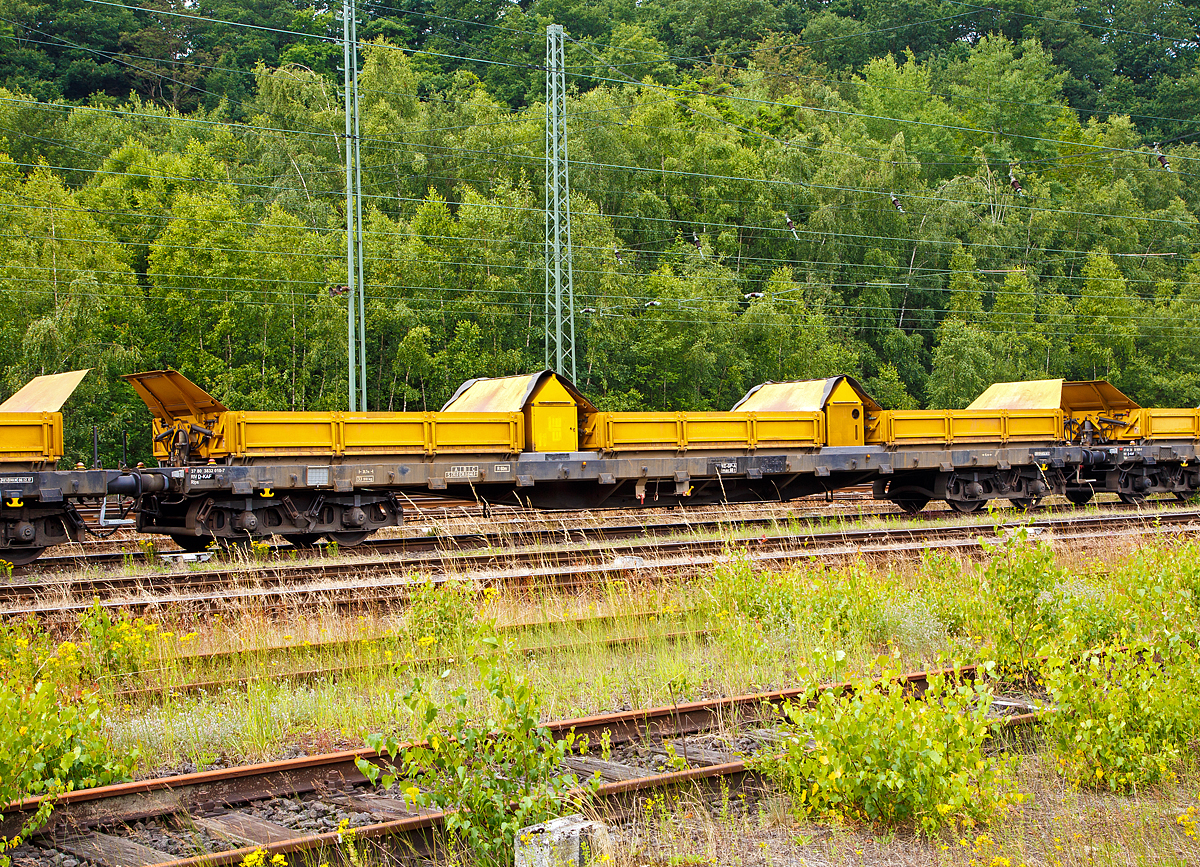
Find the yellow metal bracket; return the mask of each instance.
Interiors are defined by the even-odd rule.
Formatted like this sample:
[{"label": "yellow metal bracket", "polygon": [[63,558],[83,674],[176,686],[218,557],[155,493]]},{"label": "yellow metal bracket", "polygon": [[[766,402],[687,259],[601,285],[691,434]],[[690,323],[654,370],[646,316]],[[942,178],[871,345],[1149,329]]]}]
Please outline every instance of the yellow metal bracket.
[{"label": "yellow metal bracket", "polygon": [[261,498],[269,498],[273,497],[273,488],[264,488],[259,494]]},{"label": "yellow metal bracket", "polygon": [[23,501],[18,497],[14,497],[5,501],[5,505],[10,508],[21,508],[23,505]]}]

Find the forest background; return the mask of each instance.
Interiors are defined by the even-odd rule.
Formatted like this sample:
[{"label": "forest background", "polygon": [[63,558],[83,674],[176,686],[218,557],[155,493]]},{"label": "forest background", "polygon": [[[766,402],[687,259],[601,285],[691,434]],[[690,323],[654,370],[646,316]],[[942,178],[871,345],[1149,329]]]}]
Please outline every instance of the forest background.
[{"label": "forest background", "polygon": [[[887,407],[962,407],[992,381],[1045,377],[1108,378],[1145,405],[1200,404],[1200,259],[1196,259],[1200,177],[1200,6],[1175,0],[1009,0],[994,7],[952,0],[414,0],[360,5],[369,400],[371,410],[436,410],[463,379],[530,371],[543,367],[544,26],[565,25],[580,388],[604,409],[725,410],[757,382],[852,373]],[[304,0],[0,0],[0,396],[40,373],[95,368],[69,406],[68,457],[90,458],[91,425],[100,425],[110,466],[124,431],[144,457],[148,415],[119,374],[173,366],[237,409],[329,410],[346,406],[346,300],[330,291],[346,281],[340,9]]]}]

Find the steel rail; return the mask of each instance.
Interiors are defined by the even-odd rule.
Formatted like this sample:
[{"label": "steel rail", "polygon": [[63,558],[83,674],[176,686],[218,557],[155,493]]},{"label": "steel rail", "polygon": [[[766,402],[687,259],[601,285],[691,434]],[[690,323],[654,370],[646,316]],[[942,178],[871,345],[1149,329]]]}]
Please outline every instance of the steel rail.
[{"label": "steel rail", "polygon": [[[50,847],[56,829],[84,829],[125,824],[171,814],[193,814],[234,807],[266,798],[299,796],[331,789],[344,789],[368,784],[356,765],[359,759],[382,764],[385,760],[372,749],[359,749],[72,791],[57,797],[49,825],[37,831]],[[686,736],[713,729],[732,719],[759,719],[786,703],[808,697],[813,688],[795,688],[591,716],[546,723],[546,728],[558,739],[572,733],[598,744],[606,732],[610,743],[623,744],[642,738]],[[738,761],[603,784],[597,794],[606,799],[637,791],[748,772],[746,762]],[[304,835],[272,843],[162,862],[177,867],[236,864],[260,848],[269,854],[298,852],[338,843],[336,832]],[[355,827],[356,840],[401,836],[417,847],[445,818],[442,813],[429,813]],[[973,681],[981,672],[975,664],[954,668],[910,673],[899,678],[912,697],[922,698],[934,676]],[[4,809],[5,825],[13,826],[37,810],[44,798],[25,799]],[[1037,712],[1000,717],[996,722],[1005,727],[1035,722]],[[856,685],[846,682],[818,686],[816,690],[852,694]]]},{"label": "steel rail", "polygon": [[[617,516],[607,516],[604,524],[571,526],[547,513],[513,512],[522,516],[522,520],[499,525],[495,529],[395,538],[373,536],[350,550],[377,553],[413,553],[511,546],[514,540],[525,537],[580,542],[626,539],[691,532],[711,531],[742,526],[767,526],[795,517],[806,523],[815,522],[812,513],[827,512],[829,503],[811,504],[793,502],[768,504],[765,514],[746,514],[742,506],[719,508],[735,508],[743,513],[739,516],[704,517],[712,507],[700,507],[702,517],[632,523],[611,523]],[[22,568],[22,575],[87,565],[142,563],[149,559],[144,550],[123,550],[88,551],[43,556]],[[296,551],[305,556],[323,554],[321,547],[301,549],[285,543],[270,546],[273,554]],[[893,506],[884,505],[870,511],[854,513],[854,518],[901,515]],[[941,511],[923,513],[921,517],[935,518],[958,513]],[[862,499],[874,502],[870,497],[840,497],[834,504]],[[88,542],[83,545],[111,547],[112,542]],[[156,539],[152,536],[138,536],[125,543]],[[575,512],[567,513],[577,520],[579,512]],[[160,554],[173,555],[175,551],[167,551]]]},{"label": "steel rail", "polygon": [[[214,595],[190,595],[173,588],[166,593],[78,602],[62,601],[24,607],[0,606],[0,617],[29,616],[50,617],[81,613],[96,604],[107,608],[140,612],[161,607],[199,606],[210,610],[243,604],[281,608],[312,601],[348,608],[403,603],[422,582],[396,573],[397,567],[419,570],[422,566],[474,567],[478,572],[442,573],[438,579],[459,578],[485,586],[550,582],[563,589],[593,586],[603,580],[651,572],[691,572],[729,560],[730,539],[645,541],[583,551],[537,550],[425,557],[399,562],[363,560],[332,564],[270,565],[263,569],[220,570],[136,576],[88,577],[77,582],[10,583],[0,590],[0,597],[60,597],[70,592],[90,597],[122,586],[138,588],[161,582],[184,584],[184,589],[213,588]],[[802,560],[833,559],[870,554],[902,554],[934,548],[945,550],[978,550],[987,544],[977,536],[986,524],[892,528],[855,528],[803,535],[739,539],[731,541],[753,565],[779,565]],[[1022,526],[1035,531],[1054,531],[1058,541],[1085,541],[1102,529],[1108,538],[1115,529],[1155,535],[1190,531],[1189,523],[1200,520],[1200,509],[1065,516],[996,525],[995,529],[1013,531]],[[661,555],[653,560],[588,562],[584,554],[610,556],[637,551]],[[540,565],[520,567],[511,565],[522,560]],[[375,573],[375,579],[362,580],[363,573]]]}]

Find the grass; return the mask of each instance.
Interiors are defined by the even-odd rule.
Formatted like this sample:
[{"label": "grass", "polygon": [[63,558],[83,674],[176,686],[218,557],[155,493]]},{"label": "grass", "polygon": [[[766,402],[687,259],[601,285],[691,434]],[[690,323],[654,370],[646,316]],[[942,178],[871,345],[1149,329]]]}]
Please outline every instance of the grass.
[{"label": "grass", "polygon": [[721,799],[700,789],[642,801],[632,821],[614,834],[609,862],[620,867],[666,867],[670,865],[876,865],[935,865],[939,867],[1127,867],[1131,865],[1178,867],[1200,863],[1200,842],[1187,810],[1200,807],[1200,779],[1194,767],[1184,769],[1177,783],[1130,798],[1069,790],[1036,753],[1024,757],[1018,769],[1018,786],[1031,796],[1002,822],[985,829],[930,839],[899,829],[795,820],[788,798],[767,789],[740,805],[736,797]]},{"label": "grass", "polygon": [[[344,617],[330,611],[310,611],[284,623],[250,611],[200,624],[191,632],[167,631],[155,644],[153,657],[137,675],[105,679],[110,696],[132,686],[157,692],[132,699],[118,697],[108,721],[114,744],[120,751],[139,746],[155,767],[265,759],[293,750],[360,745],[364,731],[410,732],[392,700],[417,676],[447,674],[444,689],[459,687],[463,642],[475,629],[544,624],[506,633],[512,657],[542,696],[545,714],[558,718],[796,685],[802,671],[832,680],[872,671],[879,653],[897,651],[905,669],[916,670],[948,661],[972,662],[995,643],[997,622],[981,590],[982,564],[933,553],[918,561],[898,561],[882,568],[863,561],[839,568],[809,564],[763,574],[736,560],[700,582],[612,582],[582,597],[547,591],[490,591],[447,613],[450,639],[433,636],[428,610],[376,617]],[[1093,616],[1115,599],[1128,608],[1129,592],[1146,566],[1122,548],[1105,551],[1115,565],[1097,571],[1094,553],[1061,555],[1056,592],[1103,636],[1121,625],[1117,618]],[[251,685],[178,695],[172,687],[217,680],[245,680]],[[1145,555],[1176,562],[1183,556],[1166,542]],[[550,624],[588,617],[619,617],[555,626]],[[211,661],[195,655],[201,652],[227,652]],[[609,647],[606,642],[631,638],[638,642]],[[422,628],[413,630],[414,612],[425,619]],[[286,672],[305,673],[291,681]]]},{"label": "grass", "polygon": [[[548,719],[799,685],[801,678],[832,680],[874,672],[880,654],[895,655],[906,670],[1004,655],[1019,646],[1027,656],[1069,627],[1083,644],[1115,640],[1161,627],[1196,631],[1194,600],[1200,587],[1200,545],[1177,541],[1100,537],[1042,557],[1033,541],[1019,540],[973,559],[928,552],[922,558],[864,560],[841,565],[804,564],[765,573],[736,557],[699,579],[614,580],[578,596],[547,589],[478,592],[459,583],[421,593],[404,613],[356,617],[305,607],[284,620],[250,608],[197,623],[166,619],[139,650],[141,663],[98,670],[111,749],[118,755],[140,749],[146,770],[207,767],[361,746],[366,732],[414,733],[400,698],[419,673],[435,701],[473,683],[459,662],[480,634],[503,633],[512,665],[528,678]],[[754,863],[907,863],[1010,867],[1020,864],[1200,864],[1195,835],[1200,775],[1191,758],[1176,781],[1128,797],[1070,790],[1035,748],[1018,765],[1018,786],[1034,797],[986,833],[928,841],[901,830],[796,821],[787,798],[771,790],[743,805],[694,795],[653,805],[616,844],[617,864]],[[996,601],[1017,574],[1028,584],[1027,611],[1006,609]],[[244,686],[179,695],[173,687],[219,678],[245,680]],[[87,652],[97,637],[81,628],[69,637]],[[119,695],[132,687],[153,691],[126,701]]]}]

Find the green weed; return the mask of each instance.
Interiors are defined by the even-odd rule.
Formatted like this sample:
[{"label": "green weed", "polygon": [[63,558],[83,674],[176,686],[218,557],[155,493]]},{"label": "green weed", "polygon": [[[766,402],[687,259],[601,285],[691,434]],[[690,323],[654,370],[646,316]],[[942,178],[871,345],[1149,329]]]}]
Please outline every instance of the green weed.
[{"label": "green weed", "polygon": [[923,701],[912,701],[896,667],[887,669],[881,681],[857,681],[850,696],[830,690],[784,707],[784,717],[791,731],[783,753],[760,761],[761,768],[792,794],[797,811],[804,816],[831,816],[913,827],[929,836],[946,826],[969,827],[995,819],[1017,797],[1006,774],[1009,761],[984,753],[994,725],[987,715],[992,693],[985,684],[959,682],[941,675],[931,677]]},{"label": "green weed", "polygon": [[558,741],[540,723],[540,701],[527,682],[513,673],[511,663],[495,654],[496,639],[485,639],[483,652],[474,655],[480,682],[476,685],[491,699],[488,717],[474,721],[469,714],[471,696],[464,687],[453,692],[449,705],[440,707],[427,696],[419,679],[402,700],[425,733],[425,744],[403,749],[394,737],[374,734],[366,739],[369,746],[392,760],[385,769],[361,759],[355,764],[373,782],[389,788],[399,780],[412,781],[403,792],[413,805],[447,810],[446,827],[454,846],[488,862],[511,864],[517,833],[521,828],[561,814],[579,781],[573,774],[561,772],[562,761],[573,749],[574,735]]},{"label": "green weed", "polygon": [[1045,727],[1046,738],[1053,751],[1059,773],[1077,786],[1125,792],[1171,779],[1182,752],[1200,731],[1200,700],[1194,688],[1200,665],[1197,649],[1177,635],[1162,635],[1150,641],[1135,642],[1126,647],[1113,645],[1075,655],[1053,655],[1044,668],[1044,681],[1053,708]]}]

